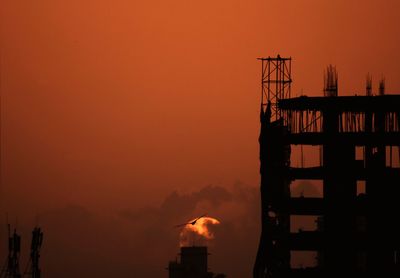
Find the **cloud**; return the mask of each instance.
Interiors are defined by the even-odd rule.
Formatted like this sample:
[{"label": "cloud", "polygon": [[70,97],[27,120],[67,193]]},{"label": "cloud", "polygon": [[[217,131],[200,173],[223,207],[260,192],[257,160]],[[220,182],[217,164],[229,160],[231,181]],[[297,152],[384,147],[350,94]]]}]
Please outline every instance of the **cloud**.
[{"label": "cloud", "polygon": [[[179,252],[179,236],[182,229],[173,227],[205,213],[221,222],[211,227],[215,238],[207,242],[210,254],[209,265],[212,271],[225,274],[233,278],[250,277],[258,245],[260,230],[260,203],[259,188],[250,186],[238,182],[228,187],[211,185],[205,186],[196,191],[185,193],[173,191],[157,206],[147,206],[136,209],[128,208],[118,211],[93,211],[81,205],[71,205],[45,211],[37,217],[44,232],[44,242],[41,260],[43,275],[57,278],[82,277],[163,277],[167,276],[166,268],[169,261],[174,259]],[[27,260],[29,247],[28,242],[29,229],[22,230],[24,243],[23,262]]]},{"label": "cloud", "polygon": [[[91,211],[82,206],[73,205],[46,212],[40,215],[41,222],[45,230],[44,267],[44,272],[53,277],[81,277],[85,276],[108,277],[121,277],[129,275],[148,277],[163,277],[167,275],[165,268],[170,260],[174,259],[179,250],[179,235],[182,230],[173,226],[187,221],[205,213],[220,220],[222,224],[212,228],[216,238],[209,243],[209,251],[213,254],[210,260],[210,267],[217,272],[225,272],[231,277],[246,277],[251,273],[251,269],[258,239],[259,212],[257,203],[259,199],[257,188],[237,183],[230,187],[209,185],[188,193],[172,192],[166,196],[159,206],[149,206],[136,209],[127,208],[116,213],[102,214]],[[231,260],[239,262],[233,266],[226,259],[226,254],[230,254]]]},{"label": "cloud", "polygon": [[[168,261],[175,258],[175,254],[179,253],[179,235],[181,230],[172,226],[183,223],[205,213],[221,221],[220,225],[211,227],[216,238],[207,242],[209,250],[212,254],[210,258],[210,266],[213,271],[227,273],[229,277],[246,277],[250,276],[255,254],[257,249],[259,230],[259,197],[257,188],[247,186],[239,182],[230,187],[214,186],[210,185],[193,192],[185,194],[174,191],[166,197],[159,207],[149,207],[136,210],[125,210],[119,213],[121,218],[139,228],[143,234],[139,235],[144,245],[158,253],[159,265],[167,265]],[[147,273],[143,274],[149,277],[161,277],[162,273]],[[156,245],[159,250],[153,250]],[[226,260],[228,253],[230,258]]]}]

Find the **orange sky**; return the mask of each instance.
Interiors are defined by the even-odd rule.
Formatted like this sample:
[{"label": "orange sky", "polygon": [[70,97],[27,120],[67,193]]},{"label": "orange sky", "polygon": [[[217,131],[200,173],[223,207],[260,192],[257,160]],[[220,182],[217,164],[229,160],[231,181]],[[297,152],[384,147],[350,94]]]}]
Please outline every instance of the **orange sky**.
[{"label": "orange sky", "polygon": [[[366,73],[371,72],[376,92],[378,79],[385,75],[387,92],[400,92],[400,16],[400,2],[396,0],[348,1],[302,0],[270,1],[208,0],[200,1],[184,0],[157,1],[107,0],[1,0],[1,84],[2,106],[2,164],[1,211],[6,210],[28,226],[34,223],[35,216],[73,205],[83,207],[91,212],[115,214],[121,211],[159,205],[174,189],[188,194],[210,184],[228,188],[239,181],[249,187],[257,187],[259,182],[258,148],[260,85],[260,66],[256,57],[280,54],[293,57],[293,94],[322,95],[323,69],[331,63],[336,65],[339,72],[339,94],[363,94]],[[52,273],[57,273],[57,266],[53,266]]]}]

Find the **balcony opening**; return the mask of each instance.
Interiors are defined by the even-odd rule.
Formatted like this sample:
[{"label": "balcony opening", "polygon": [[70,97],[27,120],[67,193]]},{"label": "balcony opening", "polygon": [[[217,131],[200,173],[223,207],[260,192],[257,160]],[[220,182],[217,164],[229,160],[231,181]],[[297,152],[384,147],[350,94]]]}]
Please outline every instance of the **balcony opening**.
[{"label": "balcony opening", "polygon": [[320,216],[298,215],[291,215],[290,218],[290,227],[291,233],[298,233],[305,232],[316,231],[319,229],[318,224],[318,220]]},{"label": "balcony opening", "polygon": [[400,168],[400,147],[398,146],[386,146],[386,167],[399,168]]},{"label": "balcony opening", "polygon": [[366,194],[366,181],[357,180],[357,196],[359,196],[365,194]]},{"label": "balcony opening", "polygon": [[355,160],[364,161],[365,153],[365,148],[362,146],[356,146],[355,153]]},{"label": "balcony opening", "polygon": [[317,167],[321,166],[321,158],[320,151],[321,149],[319,145],[314,146],[310,145],[292,145],[291,148],[291,158],[290,156],[291,163],[291,167],[300,168]]},{"label": "balcony opening", "polygon": [[323,196],[323,181],[321,180],[296,180],[290,184],[290,189],[291,197],[294,198],[298,197],[315,198],[322,198]]}]

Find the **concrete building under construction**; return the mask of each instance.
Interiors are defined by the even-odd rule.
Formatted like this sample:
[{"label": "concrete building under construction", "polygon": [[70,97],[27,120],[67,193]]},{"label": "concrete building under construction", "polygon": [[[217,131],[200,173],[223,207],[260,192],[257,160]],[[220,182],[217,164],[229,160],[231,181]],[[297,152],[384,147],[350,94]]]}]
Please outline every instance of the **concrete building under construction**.
[{"label": "concrete building under construction", "polygon": [[[400,95],[385,94],[385,84],[383,80],[379,83],[378,94],[373,95],[371,77],[367,78],[366,94],[362,96],[338,96],[338,77],[335,67],[329,66],[325,74],[324,97],[291,97],[291,58],[277,57],[260,58],[262,66],[261,128],[259,140],[260,146],[260,171],[261,175],[262,225],[260,241],[253,274],[253,278],[268,277],[336,277],[344,276],[357,277],[371,275],[378,277],[400,277],[400,246],[399,213],[400,169],[398,164],[400,153]],[[298,146],[313,146],[317,148],[320,159],[319,165],[312,167],[306,167],[303,162],[298,168],[291,164],[292,149]],[[307,180],[318,181],[321,185],[322,196],[320,198],[304,196],[296,197],[291,194],[291,185],[297,180]],[[291,232],[291,218],[300,215],[314,216],[318,221],[318,228],[314,231]],[[317,264],[311,267],[295,268],[291,267],[291,253],[296,252],[307,252],[314,251],[317,256]],[[357,189],[360,184],[365,187],[363,194],[357,194]]]}]

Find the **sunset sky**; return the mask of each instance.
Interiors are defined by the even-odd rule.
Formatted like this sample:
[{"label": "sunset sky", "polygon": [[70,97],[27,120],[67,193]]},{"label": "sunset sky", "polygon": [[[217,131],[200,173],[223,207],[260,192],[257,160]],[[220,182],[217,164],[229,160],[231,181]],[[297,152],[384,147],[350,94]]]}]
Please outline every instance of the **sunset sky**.
[{"label": "sunset sky", "polygon": [[[1,46],[0,72],[2,141],[0,203],[0,261],[6,258],[6,211],[12,225],[16,224],[23,237],[23,269],[27,258],[31,229],[36,223],[44,229],[45,239],[42,260],[43,277],[167,277],[166,265],[179,251],[179,231],[172,226],[206,213],[220,221],[211,244],[210,268],[234,278],[250,277],[259,237],[259,171],[258,148],[261,64],[255,58],[265,56],[292,56],[293,94],[322,95],[323,71],[328,64],[336,65],[339,75],[339,95],[364,94],[366,73],[373,74],[373,91],[377,91],[379,78],[385,77],[387,93],[400,93],[400,0],[288,0],[284,1],[254,0],[245,1],[233,0],[149,0],[0,0]],[[302,184],[313,193],[316,189],[308,184]]]}]

